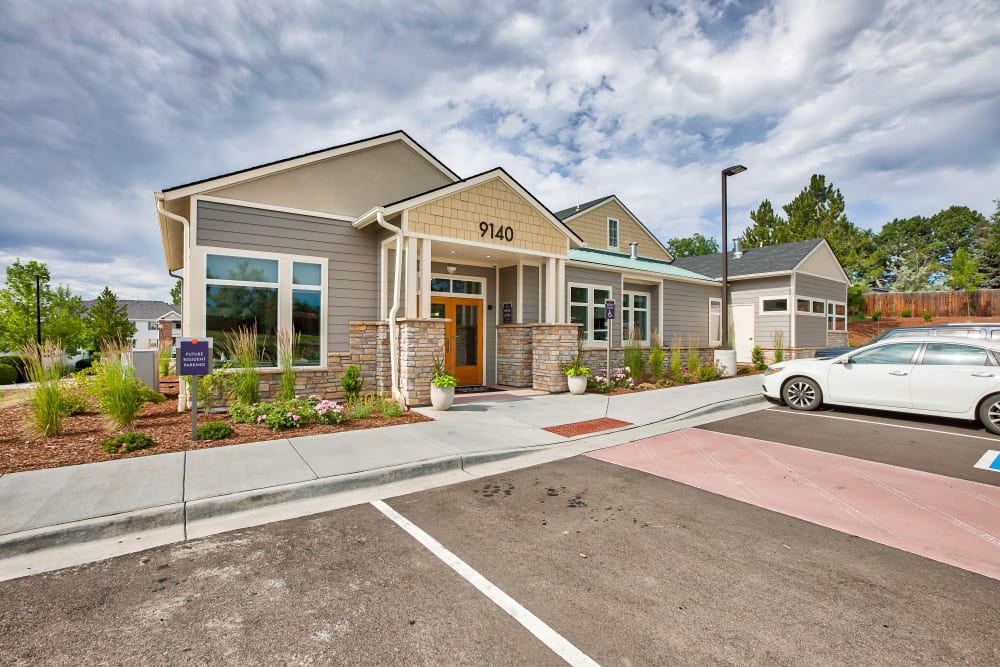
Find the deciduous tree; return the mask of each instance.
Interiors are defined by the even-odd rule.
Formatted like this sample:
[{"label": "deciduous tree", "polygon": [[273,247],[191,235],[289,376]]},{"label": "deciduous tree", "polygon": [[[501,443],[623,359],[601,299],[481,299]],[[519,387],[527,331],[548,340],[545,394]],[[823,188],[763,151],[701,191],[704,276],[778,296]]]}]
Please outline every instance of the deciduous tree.
[{"label": "deciduous tree", "polygon": [[692,236],[683,238],[674,238],[667,241],[666,246],[671,255],[676,259],[677,258],[696,256],[718,253],[720,250],[719,243],[713,238],[707,238],[698,233],[694,233]]},{"label": "deciduous tree", "polygon": [[0,292],[0,351],[17,351],[36,338],[36,276],[42,323],[42,341],[58,341],[65,351],[72,353],[80,348],[82,333],[82,299],[78,296],[74,296],[67,285],[52,289],[50,272],[46,264],[32,260],[24,263],[19,259],[6,268],[6,282]]}]

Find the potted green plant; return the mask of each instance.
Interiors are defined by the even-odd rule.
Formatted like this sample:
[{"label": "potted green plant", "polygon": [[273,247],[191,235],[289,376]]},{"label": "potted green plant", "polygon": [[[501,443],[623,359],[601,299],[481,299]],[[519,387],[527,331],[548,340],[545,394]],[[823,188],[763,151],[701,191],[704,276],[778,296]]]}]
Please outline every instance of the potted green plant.
[{"label": "potted green plant", "polygon": [[577,352],[571,362],[562,366],[562,371],[566,374],[568,387],[571,394],[576,395],[583,394],[586,390],[591,370],[590,368],[582,364],[582,340],[578,344]]},{"label": "potted green plant", "polygon": [[443,360],[435,358],[431,379],[431,402],[432,406],[435,410],[444,411],[449,410],[454,400],[455,390],[457,383],[457,378],[453,375],[445,368]]}]

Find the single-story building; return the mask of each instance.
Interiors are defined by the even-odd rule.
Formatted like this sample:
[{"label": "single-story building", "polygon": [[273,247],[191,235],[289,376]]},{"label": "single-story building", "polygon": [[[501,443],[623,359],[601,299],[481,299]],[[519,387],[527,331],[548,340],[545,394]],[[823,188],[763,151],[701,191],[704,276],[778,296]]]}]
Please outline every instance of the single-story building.
[{"label": "single-story building", "polygon": [[[399,131],[163,190],[154,195],[168,270],[184,270],[184,336],[213,336],[217,352],[227,333],[245,325],[257,329],[266,365],[276,365],[276,332],[291,329],[297,337],[294,358],[302,393],[337,396],[346,365],[360,365],[368,391],[390,391],[409,404],[427,403],[432,360],[441,357],[463,385],[530,386],[549,391],[564,391],[567,383],[559,367],[575,354],[578,337],[583,340],[591,365],[603,367],[609,341],[619,360],[623,338],[635,335],[643,346],[658,334],[667,345],[676,336],[707,351],[721,341],[721,283],[719,278],[675,263],[664,245],[613,195],[554,213],[500,167],[463,179],[406,134]],[[616,320],[605,319],[605,300],[616,301]]]}]

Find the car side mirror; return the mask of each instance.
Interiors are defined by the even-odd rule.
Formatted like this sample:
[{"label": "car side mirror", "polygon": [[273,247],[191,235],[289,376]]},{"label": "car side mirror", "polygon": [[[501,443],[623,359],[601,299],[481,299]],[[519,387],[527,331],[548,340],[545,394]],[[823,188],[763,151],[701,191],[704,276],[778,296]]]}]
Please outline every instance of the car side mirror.
[{"label": "car side mirror", "polygon": [[834,363],[842,365],[849,365],[851,362],[851,357],[846,357],[844,358],[839,360],[835,362]]}]

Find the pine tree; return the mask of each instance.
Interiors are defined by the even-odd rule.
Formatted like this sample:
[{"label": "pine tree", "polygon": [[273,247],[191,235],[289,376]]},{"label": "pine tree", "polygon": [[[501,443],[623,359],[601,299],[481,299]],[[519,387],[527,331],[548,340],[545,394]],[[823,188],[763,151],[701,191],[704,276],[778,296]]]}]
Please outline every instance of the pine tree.
[{"label": "pine tree", "polygon": [[93,352],[101,349],[105,344],[114,343],[123,343],[130,340],[136,333],[136,325],[128,319],[127,308],[123,305],[119,305],[117,296],[106,286],[100,295],[91,306],[87,314],[85,325],[88,348]]}]

